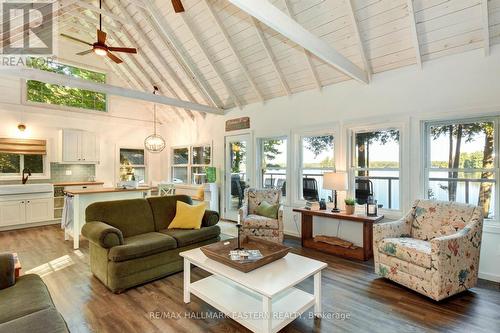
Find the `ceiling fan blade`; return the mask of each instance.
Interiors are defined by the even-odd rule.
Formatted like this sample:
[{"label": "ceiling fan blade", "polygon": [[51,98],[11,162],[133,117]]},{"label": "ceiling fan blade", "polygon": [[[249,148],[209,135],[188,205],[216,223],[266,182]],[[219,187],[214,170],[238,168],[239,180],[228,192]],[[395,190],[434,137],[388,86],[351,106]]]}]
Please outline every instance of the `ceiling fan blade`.
[{"label": "ceiling fan blade", "polygon": [[77,53],[76,54],[76,55],[80,55],[80,56],[88,54],[93,52],[93,49],[89,49],[91,50],[84,51]]},{"label": "ceiling fan blade", "polygon": [[180,13],[185,11],[181,0],[172,0],[172,3],[175,13]]},{"label": "ceiling fan blade", "polygon": [[136,54],[137,53],[137,49],[133,48],[117,47],[108,47],[109,52],[110,51],[121,52],[128,53],[132,53]]},{"label": "ceiling fan blade", "polygon": [[60,34],[61,36],[74,41],[82,43],[87,45],[92,46],[93,44],[77,38],[75,37],[64,34]]},{"label": "ceiling fan blade", "polygon": [[122,60],[110,52],[109,53],[108,51],[107,56],[111,59],[116,63],[118,64],[123,62]]},{"label": "ceiling fan blade", "polygon": [[105,44],[106,40],[106,36],[107,36],[105,32],[101,30],[98,29],[97,32],[97,39],[99,44]]}]

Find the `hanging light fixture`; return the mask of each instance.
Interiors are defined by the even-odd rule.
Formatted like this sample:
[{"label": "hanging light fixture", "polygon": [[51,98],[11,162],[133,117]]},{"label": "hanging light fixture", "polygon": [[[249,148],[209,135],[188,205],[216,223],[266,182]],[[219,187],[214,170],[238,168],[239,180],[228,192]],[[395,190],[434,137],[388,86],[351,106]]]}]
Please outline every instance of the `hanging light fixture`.
[{"label": "hanging light fixture", "polygon": [[[154,134],[151,135],[146,138],[144,142],[145,147],[148,151],[153,153],[157,153],[161,152],[165,148],[166,144],[165,140],[161,136],[157,134],[156,127],[156,103],[154,103]],[[155,85],[153,93],[155,96],[158,89]]]}]

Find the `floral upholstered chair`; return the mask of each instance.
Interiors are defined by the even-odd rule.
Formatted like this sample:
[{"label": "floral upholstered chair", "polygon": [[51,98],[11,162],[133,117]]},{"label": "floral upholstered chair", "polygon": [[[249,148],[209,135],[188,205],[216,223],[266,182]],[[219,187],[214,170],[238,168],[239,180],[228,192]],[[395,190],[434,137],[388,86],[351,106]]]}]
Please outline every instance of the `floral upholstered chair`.
[{"label": "floral upholstered chair", "polygon": [[[242,226],[242,235],[256,236],[268,240],[280,243],[283,243],[283,207],[280,203],[281,197],[281,189],[267,189],[259,190],[251,188],[246,188],[244,194],[243,206],[239,210],[240,219]],[[264,201],[272,205],[279,205],[279,206],[276,218],[272,218],[259,215],[256,214],[256,208]]]},{"label": "floral upholstered chair", "polygon": [[482,233],[483,215],[479,207],[459,203],[427,200],[417,200],[408,214],[402,220],[374,225],[374,233],[373,238],[375,269],[376,273],[438,301],[475,286],[477,281]]}]

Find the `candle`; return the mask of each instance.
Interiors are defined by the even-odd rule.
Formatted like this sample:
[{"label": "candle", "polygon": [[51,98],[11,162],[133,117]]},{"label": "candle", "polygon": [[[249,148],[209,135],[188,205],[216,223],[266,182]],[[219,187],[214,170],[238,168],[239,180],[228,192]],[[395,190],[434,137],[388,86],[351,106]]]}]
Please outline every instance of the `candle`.
[{"label": "candle", "polygon": [[237,224],[240,225],[241,224],[240,221],[240,216],[238,213],[237,220]]}]

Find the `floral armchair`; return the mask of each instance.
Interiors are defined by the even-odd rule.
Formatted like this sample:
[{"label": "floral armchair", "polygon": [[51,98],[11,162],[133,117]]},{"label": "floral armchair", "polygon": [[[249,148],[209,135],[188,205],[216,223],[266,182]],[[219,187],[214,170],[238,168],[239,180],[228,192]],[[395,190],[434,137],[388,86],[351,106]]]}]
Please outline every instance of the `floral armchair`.
[{"label": "floral armchair", "polygon": [[375,268],[376,273],[438,301],[475,286],[477,281],[482,233],[483,215],[479,207],[459,203],[427,200],[417,200],[408,214],[400,220],[386,223],[381,223],[374,225],[373,241]]},{"label": "floral armchair", "polygon": [[278,215],[276,219],[266,217],[255,214],[255,211],[262,201],[267,201],[268,203],[273,205],[280,204],[281,196],[281,189],[267,189],[259,190],[252,188],[247,188],[244,193],[244,197],[242,206],[239,210],[239,214],[242,227],[242,235],[256,236],[268,240],[280,243],[283,243],[283,206],[279,205]]}]

